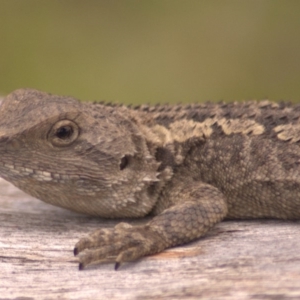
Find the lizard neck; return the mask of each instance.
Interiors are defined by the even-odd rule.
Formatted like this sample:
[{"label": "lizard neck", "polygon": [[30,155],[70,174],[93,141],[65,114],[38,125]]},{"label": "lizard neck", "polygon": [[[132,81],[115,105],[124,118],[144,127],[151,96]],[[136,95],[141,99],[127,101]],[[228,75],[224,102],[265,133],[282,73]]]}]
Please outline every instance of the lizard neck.
[{"label": "lizard neck", "polygon": [[166,125],[158,124],[151,114],[133,110],[129,110],[130,120],[136,124],[136,126],[145,140],[149,153],[160,164],[157,170],[159,173],[159,182],[155,183],[157,189],[161,191],[164,186],[171,180],[178,169],[184,162],[191,149],[199,146],[199,143],[203,144],[205,141],[205,136],[209,135],[212,129],[206,124],[184,119],[175,121]]}]

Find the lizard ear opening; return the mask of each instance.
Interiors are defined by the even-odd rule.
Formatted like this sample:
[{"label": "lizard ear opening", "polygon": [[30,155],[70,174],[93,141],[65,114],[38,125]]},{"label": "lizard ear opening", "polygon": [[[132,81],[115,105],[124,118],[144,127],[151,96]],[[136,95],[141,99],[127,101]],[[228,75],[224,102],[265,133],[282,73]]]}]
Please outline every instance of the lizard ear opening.
[{"label": "lizard ear opening", "polygon": [[121,160],[119,167],[120,167],[120,170],[123,170],[128,166],[130,158],[129,155],[126,155],[122,157]]},{"label": "lizard ear opening", "polygon": [[79,129],[76,123],[70,120],[61,120],[56,123],[53,126],[49,132],[47,137],[51,144],[58,147],[68,146],[71,144],[78,138],[79,134]]}]

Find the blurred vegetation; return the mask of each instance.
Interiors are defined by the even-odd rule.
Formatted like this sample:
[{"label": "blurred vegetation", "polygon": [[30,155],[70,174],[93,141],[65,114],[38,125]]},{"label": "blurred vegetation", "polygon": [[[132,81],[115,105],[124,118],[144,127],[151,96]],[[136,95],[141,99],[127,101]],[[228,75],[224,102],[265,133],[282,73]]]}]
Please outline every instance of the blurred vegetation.
[{"label": "blurred vegetation", "polygon": [[19,87],[31,87],[53,93],[71,95],[81,99],[116,101],[128,103],[184,102],[253,99],[269,98],[275,100],[286,99],[300,102],[300,1],[296,0],[200,0],[50,0],[0,0],[0,91],[3,95]]}]

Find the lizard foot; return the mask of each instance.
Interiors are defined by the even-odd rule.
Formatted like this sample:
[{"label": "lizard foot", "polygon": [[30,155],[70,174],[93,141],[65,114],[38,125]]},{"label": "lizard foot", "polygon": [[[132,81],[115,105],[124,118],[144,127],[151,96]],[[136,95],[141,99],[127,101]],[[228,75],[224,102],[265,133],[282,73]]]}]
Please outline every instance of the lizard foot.
[{"label": "lizard foot", "polygon": [[117,270],[121,263],[135,260],[149,254],[153,254],[161,251],[167,247],[166,243],[161,235],[148,225],[134,226],[127,223],[119,223],[114,228],[97,230],[88,236],[81,239],[75,244],[74,253],[75,256],[82,252],[83,252],[79,257],[79,270],[83,269],[88,265],[98,263],[104,263],[115,262],[115,270]]}]

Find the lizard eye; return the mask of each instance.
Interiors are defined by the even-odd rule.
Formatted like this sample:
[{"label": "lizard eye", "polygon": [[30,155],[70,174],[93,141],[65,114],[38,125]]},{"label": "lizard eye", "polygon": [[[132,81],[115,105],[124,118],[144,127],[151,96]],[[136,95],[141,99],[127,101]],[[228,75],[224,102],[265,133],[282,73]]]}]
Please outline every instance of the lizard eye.
[{"label": "lizard eye", "polygon": [[77,124],[72,121],[68,120],[61,120],[54,124],[54,125],[51,129],[48,135],[48,140],[55,146],[67,146],[73,143],[77,138],[79,134],[79,129],[77,125]]}]

